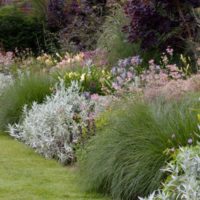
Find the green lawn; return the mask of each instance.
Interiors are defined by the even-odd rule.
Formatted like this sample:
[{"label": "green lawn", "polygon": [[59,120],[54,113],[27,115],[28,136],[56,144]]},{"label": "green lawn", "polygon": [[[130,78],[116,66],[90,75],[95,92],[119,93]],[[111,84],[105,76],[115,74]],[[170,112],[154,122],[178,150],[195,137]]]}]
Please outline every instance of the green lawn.
[{"label": "green lawn", "polygon": [[87,194],[81,191],[77,183],[77,173],[75,167],[64,167],[60,165],[54,160],[46,160],[21,143],[5,135],[0,134],[0,200],[65,200],[103,200],[107,199],[94,194]]}]

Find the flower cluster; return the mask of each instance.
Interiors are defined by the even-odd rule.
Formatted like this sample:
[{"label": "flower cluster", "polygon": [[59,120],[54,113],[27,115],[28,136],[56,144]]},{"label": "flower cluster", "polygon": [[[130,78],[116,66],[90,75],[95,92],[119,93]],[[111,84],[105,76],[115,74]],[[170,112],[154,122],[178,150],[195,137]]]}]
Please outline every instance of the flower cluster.
[{"label": "flower cluster", "polygon": [[169,46],[166,49],[166,51],[162,53],[159,64],[158,64],[152,59],[153,60],[149,60],[149,65],[148,70],[146,70],[142,73],[140,77],[143,84],[144,85],[147,87],[158,87],[166,85],[170,80],[175,80],[184,79],[186,75],[182,68],[187,68],[189,67],[186,59],[183,55],[180,56],[180,60],[183,65],[181,69],[175,64],[173,63],[174,49]]},{"label": "flower cluster", "polygon": [[65,53],[65,54],[62,58],[58,53],[58,57],[59,56],[61,61],[57,63],[56,68],[61,69],[66,69],[70,68],[69,69],[74,67],[75,66],[83,66],[84,64],[84,55],[81,51],[81,53],[74,55],[70,55],[69,53]]},{"label": "flower cluster", "polygon": [[89,51],[83,52],[84,56],[84,60],[86,65],[89,65],[87,64],[91,63],[97,67],[103,67],[107,65],[108,63],[107,54],[104,50],[100,49],[96,49],[92,51]]},{"label": "flower cluster", "polygon": [[57,62],[57,60],[52,57],[52,56],[45,53],[41,55],[36,58],[36,60],[44,64],[48,67],[50,67],[54,66]]},{"label": "flower cluster", "polygon": [[111,71],[112,74],[114,78],[113,84],[112,85],[115,90],[118,90],[123,88],[131,84],[132,83],[137,85],[136,81],[137,69],[140,65],[142,63],[142,59],[138,56],[134,56],[134,57],[127,58],[122,60],[119,60],[117,66],[114,66]]},{"label": "flower cluster", "polygon": [[60,62],[57,63],[56,68],[61,69],[66,68],[64,69],[71,68],[79,66],[82,67],[87,66],[94,65],[97,67],[102,67],[106,65],[107,63],[106,55],[105,51],[104,51],[100,49],[98,49],[91,51],[81,52],[75,55],[71,55],[68,53],[67,53],[62,57],[58,54],[56,55],[60,58]]},{"label": "flower cluster", "polygon": [[112,90],[111,83],[111,79],[112,79],[111,75],[108,71],[96,68],[96,67],[91,66],[87,68],[83,68],[81,71],[69,72],[65,73],[64,77],[60,77],[64,79],[66,86],[68,86],[70,85],[72,81],[78,81],[79,85],[80,83],[81,91],[84,92],[88,92],[92,94],[97,94],[104,95],[110,93]]},{"label": "flower cluster", "polygon": [[185,75],[183,71],[178,68],[176,64],[167,64],[164,69],[163,67],[162,69],[160,65],[155,64],[154,60],[150,60],[149,63],[149,69],[143,72],[141,76],[141,79],[144,85],[148,87],[158,87],[163,86],[171,80],[176,80],[185,78]]},{"label": "flower cluster", "polygon": [[58,159],[61,163],[65,164],[74,161],[74,156],[73,147],[79,140],[82,136],[82,130],[87,127],[88,121],[91,117],[90,113],[92,112],[94,104],[92,100],[87,100],[84,96],[79,93],[80,88],[78,87],[77,83],[73,82],[71,86],[66,90],[63,81],[61,81],[60,85],[57,84],[55,93],[51,96],[46,98],[46,101],[42,104],[33,103],[32,108],[28,109],[25,105],[23,113],[24,117],[22,122],[18,124],[13,125],[9,125],[9,131],[10,135],[17,139],[22,141],[28,145],[33,148],[39,153],[43,155],[47,158],[53,158]]},{"label": "flower cluster", "polygon": [[8,67],[14,63],[14,53],[12,52],[4,52],[6,53],[0,52],[0,70],[4,71],[10,68]]}]

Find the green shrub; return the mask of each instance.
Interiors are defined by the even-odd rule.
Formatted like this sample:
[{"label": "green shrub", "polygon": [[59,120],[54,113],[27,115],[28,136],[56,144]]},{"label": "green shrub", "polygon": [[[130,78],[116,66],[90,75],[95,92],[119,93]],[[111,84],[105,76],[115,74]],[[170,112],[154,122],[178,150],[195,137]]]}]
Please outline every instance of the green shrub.
[{"label": "green shrub", "polygon": [[16,47],[20,50],[27,48],[33,49],[31,50],[36,53],[40,50],[44,49],[44,35],[43,26],[41,22],[35,18],[24,14],[17,8],[13,6],[6,6],[1,8],[0,9],[0,42],[3,46],[3,48],[7,51],[14,51]]},{"label": "green shrub", "polygon": [[98,47],[106,49],[108,52],[108,58],[111,65],[115,64],[118,60],[122,58],[126,58],[130,56],[133,56],[134,53],[138,54],[139,53],[139,49],[137,44],[131,44],[126,40],[126,36],[122,30],[125,25],[126,25],[128,21],[124,13],[123,9],[119,4],[112,9],[110,15],[106,16],[105,22],[102,27],[102,32],[98,40]]},{"label": "green shrub", "polygon": [[181,100],[166,103],[160,100],[151,104],[146,102],[141,101],[141,99],[131,102],[123,102],[113,107],[113,111],[110,115],[110,119],[104,128],[98,131],[96,136],[90,142],[81,157],[82,158],[80,163],[82,179],[86,190],[94,190],[106,193],[111,193],[113,199],[118,200],[118,199],[129,200],[137,199],[138,196],[143,196],[147,195],[159,187],[161,182],[165,175],[161,170],[170,158],[173,151],[180,146],[186,146],[192,137],[193,144],[196,144],[197,137],[195,133],[198,133],[196,112],[189,108],[195,108],[199,103],[197,96],[188,96]]},{"label": "green shrub", "polygon": [[0,129],[6,129],[6,128],[9,123],[11,124],[15,123],[19,121],[22,113],[23,113],[23,108],[26,103],[29,106],[31,106],[32,102],[37,101],[35,102],[41,103],[44,99],[45,97],[51,93],[51,82],[48,77],[47,77],[43,75],[31,75],[29,76],[25,76],[21,78],[16,79],[12,85],[7,87],[0,98]]}]

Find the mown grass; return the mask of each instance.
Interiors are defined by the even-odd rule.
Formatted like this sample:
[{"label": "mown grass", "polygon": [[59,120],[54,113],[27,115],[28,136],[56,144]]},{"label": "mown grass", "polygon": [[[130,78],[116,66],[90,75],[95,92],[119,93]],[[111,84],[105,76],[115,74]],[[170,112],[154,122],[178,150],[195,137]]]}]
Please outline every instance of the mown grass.
[{"label": "mown grass", "polygon": [[19,142],[14,140],[8,136],[0,133],[0,200],[105,200],[107,199],[102,197],[94,194],[85,193],[81,191],[78,185],[78,178],[75,167],[64,167],[60,165],[54,160],[45,160],[44,158],[37,154],[27,147]]}]

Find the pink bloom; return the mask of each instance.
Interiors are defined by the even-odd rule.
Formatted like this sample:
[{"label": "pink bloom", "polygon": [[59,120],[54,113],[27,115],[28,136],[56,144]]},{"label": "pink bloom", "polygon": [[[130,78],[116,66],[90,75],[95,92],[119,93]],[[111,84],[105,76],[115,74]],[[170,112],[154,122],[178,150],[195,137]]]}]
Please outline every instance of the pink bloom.
[{"label": "pink bloom", "polygon": [[171,71],[179,71],[178,66],[177,68],[176,64],[171,64],[173,65],[167,65],[166,68],[167,68]]},{"label": "pink bloom", "polygon": [[171,57],[173,54],[174,50],[170,47],[169,46],[166,50],[166,51]]},{"label": "pink bloom", "polygon": [[99,95],[97,94],[92,94],[91,97],[92,100],[97,101],[99,100]]},{"label": "pink bloom", "polygon": [[112,83],[112,87],[116,90],[118,90],[122,88],[116,83]]},{"label": "pink bloom", "polygon": [[154,64],[154,59],[150,59],[152,60],[149,60],[149,65],[154,65],[155,63]]},{"label": "pink bloom", "polygon": [[127,72],[127,77],[130,79],[134,78],[133,77],[133,73],[129,72]]}]

